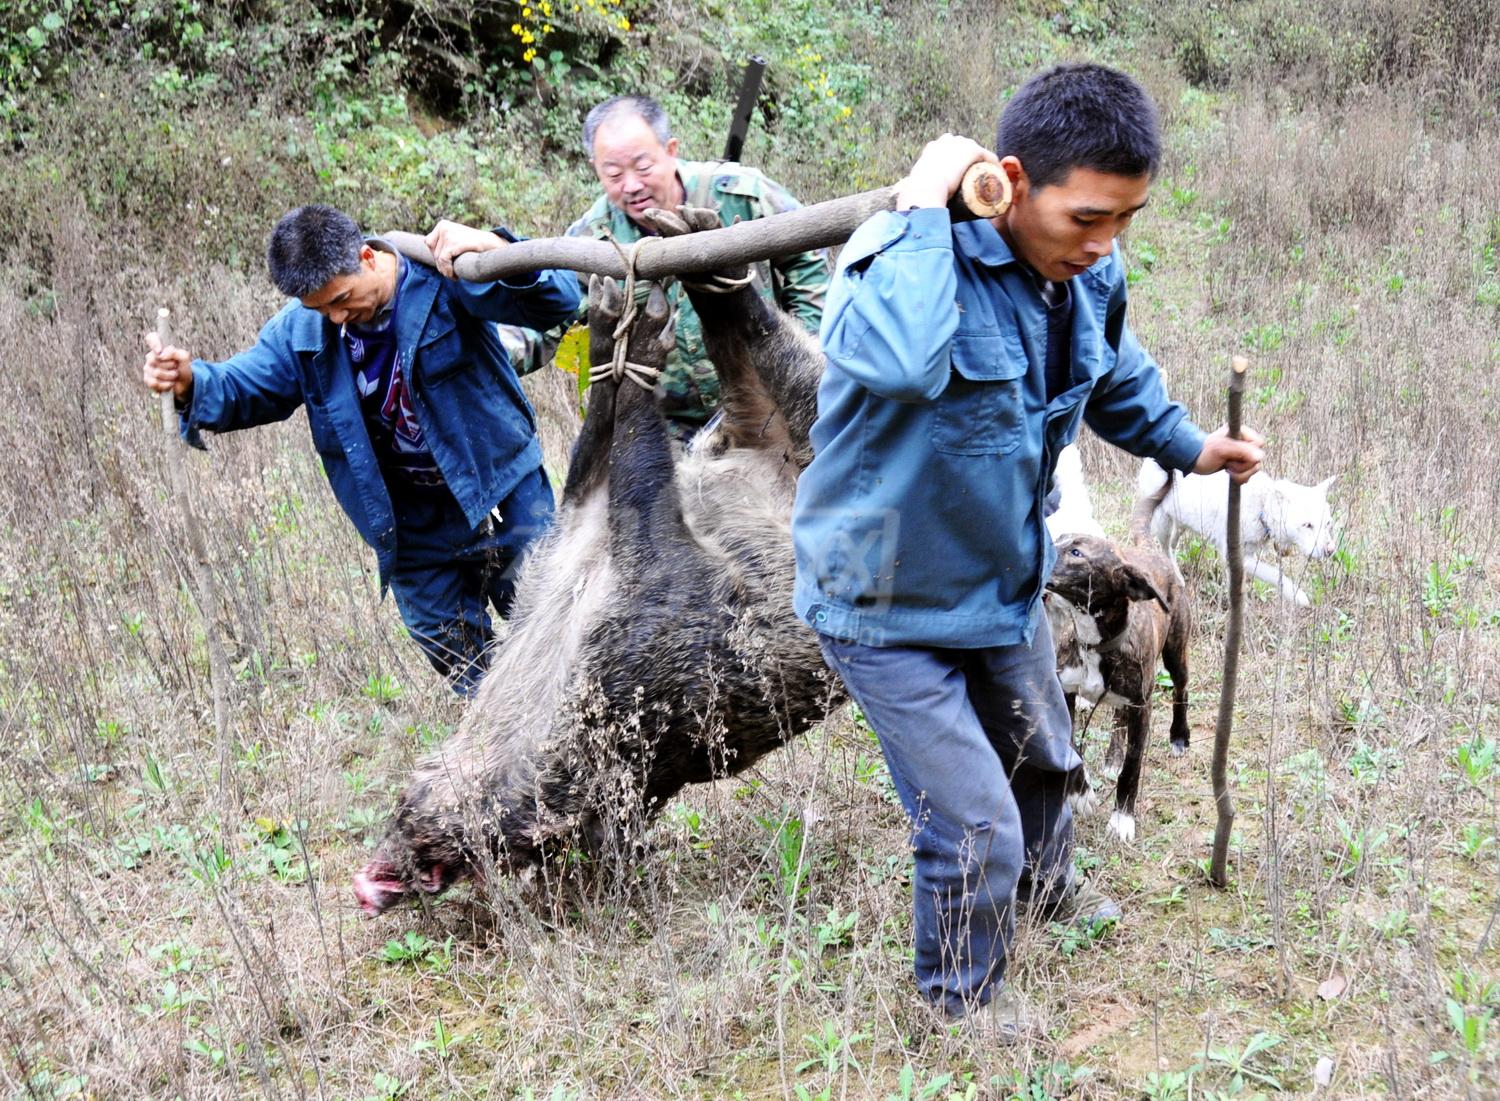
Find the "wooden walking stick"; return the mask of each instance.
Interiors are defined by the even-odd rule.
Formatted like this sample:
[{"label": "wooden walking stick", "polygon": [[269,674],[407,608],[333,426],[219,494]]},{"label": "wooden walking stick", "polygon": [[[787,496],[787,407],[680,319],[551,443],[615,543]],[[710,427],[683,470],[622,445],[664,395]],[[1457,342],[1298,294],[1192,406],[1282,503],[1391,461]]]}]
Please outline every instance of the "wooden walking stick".
[{"label": "wooden walking stick", "polygon": [[[488,252],[463,254],[454,260],[455,275],[467,281],[486,282],[552,268],[625,278],[628,258],[638,280],[658,279],[663,276],[707,272],[844,243],[863,222],[878,211],[894,209],[898,184],[712,230],[670,238],[648,237],[624,246],[605,240],[571,237],[533,239]],[[1011,183],[1003,171],[986,161],[971,166],[948,206],[954,221],[1000,216],[1011,202]],[[433,258],[420,235],[395,230],[384,235],[404,256],[432,266]]]},{"label": "wooden walking stick", "polygon": [[[1212,883],[1221,888],[1227,886],[1227,855],[1235,811],[1227,780],[1227,762],[1232,728],[1239,659],[1243,629],[1243,561],[1240,525],[1241,486],[1231,477],[1229,482],[1225,539],[1229,580],[1229,615],[1226,629],[1224,667],[1216,726],[1212,768],[1212,780],[1217,817],[1209,875]],[[1234,356],[1228,390],[1228,435],[1232,440],[1240,437],[1244,382],[1249,363],[1244,356]]]},{"label": "wooden walking stick", "polygon": [[[223,812],[221,828],[227,831],[232,809],[233,746],[229,730],[227,697],[229,678],[228,664],[217,622],[218,601],[204,535],[192,507],[186,471],[183,465],[174,395],[169,389],[160,393],[160,407],[166,460],[177,511],[184,527],[191,554],[190,591],[201,618],[208,655],[219,770],[219,785]],[[171,343],[169,310],[163,307],[157,310],[156,333],[164,351]]]}]

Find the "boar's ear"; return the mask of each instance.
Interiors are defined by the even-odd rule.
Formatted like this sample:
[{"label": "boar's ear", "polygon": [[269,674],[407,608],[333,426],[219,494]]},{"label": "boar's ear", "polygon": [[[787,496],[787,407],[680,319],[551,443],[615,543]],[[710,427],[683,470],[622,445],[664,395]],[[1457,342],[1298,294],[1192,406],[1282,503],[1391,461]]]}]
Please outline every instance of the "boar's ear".
[{"label": "boar's ear", "polygon": [[1156,600],[1167,614],[1171,613],[1170,604],[1152,580],[1138,567],[1130,563],[1123,563],[1119,569],[1124,580],[1124,592],[1133,601]]},{"label": "boar's ear", "polygon": [[1319,490],[1325,497],[1337,475],[1333,475],[1318,483],[1315,488]]}]

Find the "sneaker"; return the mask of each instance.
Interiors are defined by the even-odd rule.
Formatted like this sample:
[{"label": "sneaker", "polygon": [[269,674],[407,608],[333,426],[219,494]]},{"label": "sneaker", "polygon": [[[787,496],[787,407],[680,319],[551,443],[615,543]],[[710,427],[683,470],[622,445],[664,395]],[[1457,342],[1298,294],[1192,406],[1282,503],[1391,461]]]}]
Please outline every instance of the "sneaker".
[{"label": "sneaker", "polygon": [[958,1019],[950,1027],[950,1031],[966,1029],[977,1042],[1009,1046],[1019,1043],[1034,1036],[1036,1023],[1025,1000],[1008,984],[1004,984],[989,1002]]},{"label": "sneaker", "polygon": [[1078,875],[1064,894],[1055,901],[1041,909],[1040,914],[1045,920],[1065,924],[1084,925],[1097,927],[1106,923],[1119,921],[1122,916],[1122,910],[1118,903],[1102,892],[1086,876]]}]

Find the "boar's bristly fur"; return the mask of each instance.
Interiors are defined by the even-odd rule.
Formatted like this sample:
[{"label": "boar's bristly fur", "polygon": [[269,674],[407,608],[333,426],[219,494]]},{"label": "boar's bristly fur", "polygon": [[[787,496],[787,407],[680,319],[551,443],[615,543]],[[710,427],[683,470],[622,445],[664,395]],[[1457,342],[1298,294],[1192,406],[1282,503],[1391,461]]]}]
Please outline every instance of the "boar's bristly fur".
[{"label": "boar's bristly fur", "polygon": [[[435,894],[463,876],[518,869],[567,844],[593,850],[630,839],[684,785],[735,773],[823,718],[838,698],[839,683],[826,672],[815,635],[794,615],[791,596],[795,570],[789,527],[797,477],[808,461],[821,358],[814,340],[754,291],[722,279],[687,285],[721,383],[722,412],[684,453],[674,447],[651,392],[632,380],[595,381],[554,525],[525,558],[507,634],[455,735],[416,768],[375,857],[355,878],[356,897],[367,912],[376,914],[412,891]],[[669,307],[660,288],[652,287],[630,330],[627,361],[659,369],[673,340]],[[628,305],[615,282],[595,280],[590,290],[591,362],[603,366],[613,359],[615,326]],[[717,223],[714,212],[683,210],[662,232],[685,232]]]}]

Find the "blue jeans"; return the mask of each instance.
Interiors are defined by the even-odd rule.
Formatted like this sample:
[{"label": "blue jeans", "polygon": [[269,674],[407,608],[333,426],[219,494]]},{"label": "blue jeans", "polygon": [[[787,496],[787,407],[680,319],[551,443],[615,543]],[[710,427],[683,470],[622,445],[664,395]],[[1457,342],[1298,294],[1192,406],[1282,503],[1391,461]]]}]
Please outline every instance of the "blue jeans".
[{"label": "blue jeans", "polygon": [[470,525],[447,487],[390,487],[397,525],[397,556],[389,583],[404,623],[432,665],[449,680],[456,693],[471,696],[488,665],[488,648],[492,635],[488,605],[504,618],[514,600],[516,569],[529,543],[549,525],[554,507],[552,490],[544,470],[539,467],[516,487],[477,528]]},{"label": "blue jeans", "polygon": [[1072,813],[1065,791],[1068,773],[1081,763],[1072,745],[1070,720],[1057,676],[1051,632],[1043,615],[1031,644],[968,650],[901,646],[877,647],[821,636],[822,651],[878,736],[894,785],[913,824],[915,972],[921,993],[951,1014],[963,1014],[989,1001],[999,988],[1014,932],[1016,899],[1044,902],[1059,895],[1071,883]]}]

